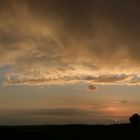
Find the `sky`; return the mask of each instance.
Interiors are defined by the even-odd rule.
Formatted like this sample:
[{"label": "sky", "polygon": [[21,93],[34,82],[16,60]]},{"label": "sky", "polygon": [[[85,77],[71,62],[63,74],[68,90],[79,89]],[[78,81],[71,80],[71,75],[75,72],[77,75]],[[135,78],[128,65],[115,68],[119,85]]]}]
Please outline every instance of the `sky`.
[{"label": "sky", "polygon": [[69,124],[73,123],[98,124],[125,123],[132,114],[136,113],[140,113],[140,53],[139,55],[140,47],[140,8],[139,10],[140,2],[137,0],[1,0],[0,3],[0,125],[38,124]]}]

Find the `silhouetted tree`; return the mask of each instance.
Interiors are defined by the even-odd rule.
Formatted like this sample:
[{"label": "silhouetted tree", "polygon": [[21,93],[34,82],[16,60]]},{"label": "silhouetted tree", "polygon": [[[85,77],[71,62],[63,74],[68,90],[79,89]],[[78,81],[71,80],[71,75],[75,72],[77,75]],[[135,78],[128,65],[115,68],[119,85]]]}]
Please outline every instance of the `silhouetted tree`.
[{"label": "silhouetted tree", "polygon": [[132,125],[136,126],[140,125],[140,115],[139,114],[135,114],[133,115],[129,118],[129,122],[130,121]]}]

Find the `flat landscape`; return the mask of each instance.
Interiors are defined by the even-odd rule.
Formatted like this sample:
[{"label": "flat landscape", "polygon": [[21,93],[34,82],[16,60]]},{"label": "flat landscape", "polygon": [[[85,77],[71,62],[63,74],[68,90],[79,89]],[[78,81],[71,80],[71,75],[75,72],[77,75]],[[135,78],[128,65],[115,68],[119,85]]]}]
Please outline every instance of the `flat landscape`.
[{"label": "flat landscape", "polygon": [[58,139],[63,140],[63,139],[67,140],[72,139],[70,140],[77,139],[86,139],[84,140],[93,139],[102,139],[100,138],[107,139],[105,138],[112,139],[124,139],[129,138],[133,139],[135,138],[139,139],[140,135],[140,127],[138,126],[133,126],[130,124],[115,124],[113,125],[53,125],[35,126],[0,126],[0,136],[4,138],[18,138],[16,139],[25,138],[42,138],[60,140]]}]

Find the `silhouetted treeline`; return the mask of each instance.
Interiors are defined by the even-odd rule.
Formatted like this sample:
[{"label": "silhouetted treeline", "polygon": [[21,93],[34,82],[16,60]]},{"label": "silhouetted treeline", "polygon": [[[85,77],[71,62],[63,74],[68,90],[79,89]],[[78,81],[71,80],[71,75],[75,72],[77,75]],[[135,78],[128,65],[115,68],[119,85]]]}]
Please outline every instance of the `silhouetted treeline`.
[{"label": "silhouetted treeline", "polygon": [[136,113],[137,114],[132,115],[129,119],[129,121],[130,121],[132,125],[137,126],[139,126],[140,124],[140,115]]}]

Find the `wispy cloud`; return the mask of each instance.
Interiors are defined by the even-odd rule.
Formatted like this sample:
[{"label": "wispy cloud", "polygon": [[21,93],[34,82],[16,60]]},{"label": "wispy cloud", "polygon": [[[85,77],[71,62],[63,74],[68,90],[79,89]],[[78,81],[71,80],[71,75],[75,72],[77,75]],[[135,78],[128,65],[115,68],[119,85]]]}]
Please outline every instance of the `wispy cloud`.
[{"label": "wispy cloud", "polygon": [[96,88],[97,87],[92,84],[99,85],[140,85],[140,76],[138,75],[131,74],[129,75],[123,75],[115,74],[111,75],[111,74],[90,76],[74,73],[69,72],[71,71],[64,71],[66,72],[60,71],[58,73],[56,72],[45,72],[41,71],[41,72],[35,74],[35,73],[28,72],[30,73],[17,73],[10,76],[10,75],[4,78],[6,78],[6,79],[4,83],[6,85],[25,85],[29,86],[50,85],[63,85],[80,83],[89,84],[89,89],[93,89],[95,90]]}]

